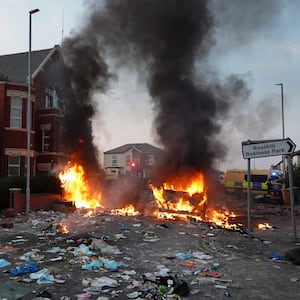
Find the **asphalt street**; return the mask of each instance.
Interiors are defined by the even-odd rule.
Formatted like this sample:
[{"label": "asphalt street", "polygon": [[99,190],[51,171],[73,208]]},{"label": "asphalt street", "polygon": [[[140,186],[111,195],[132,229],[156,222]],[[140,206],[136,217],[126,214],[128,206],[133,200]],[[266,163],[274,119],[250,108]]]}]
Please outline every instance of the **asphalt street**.
[{"label": "asphalt street", "polygon": [[[161,220],[143,215],[131,216],[112,215],[109,211],[95,211],[89,214],[87,210],[79,209],[66,215],[60,212],[47,211],[34,212],[27,216],[22,214],[11,218],[1,218],[0,223],[0,261],[10,264],[1,267],[0,280],[1,284],[0,299],[14,300],[19,299],[99,299],[228,299],[300,299],[300,267],[286,258],[286,251],[297,248],[299,243],[293,239],[290,206],[255,203],[252,212],[253,230],[250,237],[247,233],[246,223],[247,217],[247,203],[234,199],[230,205],[237,210],[236,220],[231,220],[238,225],[235,229],[228,229],[205,222],[174,220]],[[25,266],[29,263],[34,263],[38,271],[14,276],[12,270],[19,266]],[[271,225],[260,229],[256,228],[259,223]],[[299,221],[298,206],[296,206],[296,222]]]}]

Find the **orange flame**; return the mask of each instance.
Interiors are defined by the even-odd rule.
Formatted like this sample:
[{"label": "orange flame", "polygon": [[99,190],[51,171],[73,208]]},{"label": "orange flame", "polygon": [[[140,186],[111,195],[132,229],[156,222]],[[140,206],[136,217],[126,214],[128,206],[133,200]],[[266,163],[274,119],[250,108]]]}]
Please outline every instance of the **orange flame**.
[{"label": "orange flame", "polygon": [[164,189],[167,190],[179,191],[186,192],[191,196],[194,194],[199,193],[203,193],[204,191],[204,178],[202,174],[198,172],[194,178],[190,179],[184,179],[180,178],[174,179],[173,178],[172,183],[164,183]]},{"label": "orange flame", "polygon": [[[183,219],[187,220],[192,218],[193,220],[209,222],[221,227],[233,229],[238,224],[229,224],[229,219],[235,217],[235,214],[226,210],[222,211],[207,208],[207,191],[205,187],[205,182],[203,174],[199,173],[189,178],[177,178],[171,182],[164,183],[162,187],[157,187],[150,185],[153,195],[157,205],[157,209],[154,214],[158,219]],[[98,207],[104,208],[101,204],[101,193],[92,192],[85,177],[84,171],[82,166],[75,164],[67,167],[64,171],[59,174],[67,199],[74,201],[77,208],[86,208],[94,209]],[[131,203],[123,208],[111,209],[111,214],[116,215],[131,216],[135,216],[140,214]],[[273,228],[268,224],[261,224],[258,228]],[[94,212],[88,211],[84,217],[91,217]],[[65,227],[64,231],[69,230]]]},{"label": "orange flame", "polygon": [[63,189],[64,188],[67,199],[74,201],[77,208],[90,208],[94,209],[97,207],[101,207],[100,200],[101,202],[101,193],[96,193],[91,191],[91,189],[86,181],[84,171],[82,166],[76,164],[70,165],[63,171],[59,173],[59,178],[61,181]]},{"label": "orange flame", "polygon": [[[152,192],[159,210],[154,213],[158,218],[171,219],[179,218],[182,219],[187,219],[191,218],[195,220],[209,222],[221,227],[234,229],[238,224],[229,224],[230,218],[234,218],[235,214],[226,210],[222,211],[218,211],[212,208],[208,209],[206,205],[207,203],[207,192],[205,188],[205,183],[204,176],[200,173],[190,179],[184,178],[185,179],[176,178],[176,180],[171,183],[164,183],[162,187],[158,188],[151,185]],[[171,191],[171,195],[167,193]]]},{"label": "orange flame", "polygon": [[236,224],[229,224],[229,218],[233,218],[236,217],[235,213],[233,212],[229,212],[228,210],[222,211],[212,210],[208,210],[207,213],[207,218],[209,221],[209,222],[213,223],[218,226],[226,228],[230,228],[232,229],[238,225]]},{"label": "orange flame", "polygon": [[116,209],[112,209],[111,212],[112,214],[117,215],[135,216],[140,214],[140,212],[135,210],[134,206],[130,204],[128,205],[124,208]]},{"label": "orange flame", "polygon": [[57,225],[56,223],[57,232],[61,233],[66,234],[70,231],[69,230],[67,226],[68,225],[66,225],[62,223],[58,223]]},{"label": "orange flame", "polygon": [[[199,173],[195,177],[191,179],[181,178],[177,178],[171,182],[163,184],[163,187],[158,188],[152,185],[150,185],[154,197],[156,201],[159,210],[154,213],[159,218],[173,219],[177,217],[183,218],[194,217],[199,220],[203,219],[198,215],[203,211],[207,200],[206,193],[204,186],[204,180],[203,175]],[[169,200],[165,193],[167,190],[175,192],[176,199],[171,195]],[[189,196],[188,198],[187,193]]]},{"label": "orange flame", "polygon": [[258,224],[258,229],[272,229],[273,228],[272,225],[271,225],[268,223],[260,223],[262,224]]}]

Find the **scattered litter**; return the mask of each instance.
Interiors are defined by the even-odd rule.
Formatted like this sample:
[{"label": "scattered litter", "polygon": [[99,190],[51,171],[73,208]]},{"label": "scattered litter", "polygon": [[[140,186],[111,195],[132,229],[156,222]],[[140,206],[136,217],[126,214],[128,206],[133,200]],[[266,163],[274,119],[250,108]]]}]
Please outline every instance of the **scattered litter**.
[{"label": "scattered litter", "polygon": [[90,242],[85,238],[80,238],[76,240],[76,244],[87,244]]},{"label": "scattered litter", "polygon": [[[213,291],[223,297],[234,297],[229,292],[243,287],[229,279],[223,279],[222,265],[227,261],[240,259],[240,257],[218,254],[218,262],[213,262],[214,257],[198,250],[208,249],[209,248],[193,247],[199,242],[215,248],[211,240],[201,240],[201,237],[209,239],[218,235],[213,233],[201,234],[208,230],[202,227],[196,234],[190,229],[177,233],[186,235],[177,240],[175,246],[164,241],[165,249],[157,249],[140,241],[149,242],[159,241],[164,236],[165,232],[173,223],[154,224],[148,227],[149,231],[145,231],[147,219],[144,223],[136,219],[131,226],[136,227],[143,226],[143,230],[137,228],[133,231],[132,227],[122,226],[116,222],[114,218],[103,217],[93,225],[89,237],[87,232],[83,237],[78,238],[81,234],[78,228],[82,225],[93,224],[90,220],[82,220],[75,216],[74,226],[70,226],[72,237],[66,238],[59,235],[53,223],[48,227],[48,231],[30,227],[31,233],[36,233],[37,248],[43,249],[43,254],[47,254],[45,261],[51,269],[44,268],[38,271],[38,266],[42,266],[41,261],[44,257],[38,249],[33,249],[19,257],[18,253],[24,252],[22,243],[28,241],[25,231],[16,229],[19,235],[5,245],[0,245],[0,254],[26,261],[28,265],[17,266],[13,274],[13,270],[3,271],[15,276],[28,273],[31,275],[15,278],[14,282],[31,283],[38,283],[42,289],[44,284],[65,283],[61,275],[52,275],[51,270],[56,273],[59,267],[68,279],[72,278],[74,270],[89,278],[80,278],[79,282],[82,288],[81,293],[60,297],[59,300],[82,299],[92,298],[99,300],[106,300],[115,298],[144,299],[180,299],[189,295],[199,295],[199,299],[209,294],[206,290],[207,285],[211,285],[209,290],[220,289]],[[300,265],[300,248],[287,251],[285,255],[269,252],[268,257],[274,261],[288,259]],[[137,271],[133,269],[135,260],[139,258],[143,261],[143,269],[149,270],[143,276],[139,273],[141,269],[137,266]],[[46,220],[30,219],[28,226],[37,227],[44,227]],[[111,222],[115,225],[116,233],[109,231],[105,232],[106,226],[101,227],[104,222]],[[55,298],[45,290],[34,295],[40,299]],[[10,262],[0,258],[0,268],[11,266]],[[130,267],[113,256],[122,253],[120,249],[126,254],[118,257],[124,261],[130,261]],[[195,243],[183,244],[188,237],[195,237]],[[229,243],[226,247],[238,250],[243,249]],[[299,277],[290,277],[289,282],[300,282]],[[137,241],[130,240],[134,234],[139,234]],[[104,274],[108,275],[96,278],[94,274]],[[55,218],[50,215],[48,221],[52,223]],[[66,260],[65,264],[54,264],[57,262]],[[279,262],[271,265],[278,269]],[[28,263],[32,263],[36,268],[30,268]],[[120,270],[121,266],[129,269]],[[62,247],[51,247],[58,244]],[[60,224],[60,232],[64,227]],[[33,261],[41,263],[38,265],[33,263]],[[65,295],[69,292],[65,287]],[[252,278],[245,278],[245,280],[252,280]],[[189,278],[189,283],[184,280]],[[132,232],[127,234],[131,228]],[[20,223],[16,222],[15,227]],[[158,244],[163,246],[163,242]],[[16,261],[16,266],[20,263]],[[237,244],[232,241],[230,243]]]},{"label": "scattered litter", "polygon": [[268,256],[270,259],[275,260],[281,260],[285,259],[285,256],[280,254],[274,253],[269,253]]},{"label": "scattered litter", "polygon": [[50,273],[49,269],[45,268],[42,269],[34,273],[30,274],[30,279],[38,280],[37,281],[37,283],[53,283],[54,281],[54,276],[50,274]]},{"label": "scattered litter", "polygon": [[163,224],[156,225],[159,227],[166,228],[170,227],[168,225],[163,223]]},{"label": "scattered litter", "polygon": [[94,239],[96,238],[92,239],[91,246],[94,250],[99,251],[104,254],[121,254],[121,252],[118,248],[117,246],[112,246],[108,244],[102,239]]},{"label": "scattered litter", "polygon": [[170,276],[160,276],[154,280],[152,278],[148,278],[145,276],[143,276],[143,281],[146,282],[154,283],[157,285],[157,289],[161,291],[166,292],[169,294],[176,294],[180,296],[188,296],[190,293],[190,289],[187,283],[176,276],[172,276],[168,275]]},{"label": "scattered litter", "polygon": [[200,293],[202,291],[199,289],[194,289],[190,291],[191,296],[192,295],[196,295]]},{"label": "scattered litter", "polygon": [[208,236],[213,237],[216,235],[213,233],[207,233]]},{"label": "scattered litter", "polygon": [[239,249],[238,247],[234,245],[228,244],[227,246],[228,248],[232,248],[236,250],[240,250]]},{"label": "scattered litter", "polygon": [[85,293],[81,293],[83,294],[77,294],[76,296],[77,300],[83,299],[87,299],[91,297],[91,294]]},{"label": "scattered litter", "polygon": [[130,228],[126,226],[122,226],[121,228],[120,226],[120,231],[125,232],[129,232],[130,230]]},{"label": "scattered litter", "polygon": [[155,233],[151,231],[147,231],[144,235],[144,236],[143,240],[147,242],[155,242],[161,239],[155,234]]},{"label": "scattered litter", "polygon": [[205,275],[206,276],[218,278],[224,275],[220,272],[213,271],[209,271],[204,273]]},{"label": "scattered litter", "polygon": [[127,238],[124,234],[120,233],[119,234],[115,234],[114,237],[114,238],[118,240],[119,239],[126,239]]},{"label": "scattered litter", "polygon": [[208,255],[203,252],[192,252],[192,256],[195,258],[197,258],[201,260],[209,260],[213,258],[212,256]]},{"label": "scattered litter", "polygon": [[173,252],[168,252],[164,254],[160,257],[168,259],[172,259],[176,258],[176,254]]},{"label": "scattered litter", "polygon": [[6,253],[8,252],[15,251],[15,248],[14,247],[9,245],[4,245],[6,246],[0,247],[0,254]]},{"label": "scattered litter", "polygon": [[216,285],[215,284],[215,288],[220,289],[227,289],[227,286],[223,285],[218,285],[220,284]]},{"label": "scattered litter", "polygon": [[212,267],[211,265],[211,270],[214,271],[218,270],[219,266],[219,263],[213,263]]},{"label": "scattered litter", "polygon": [[17,267],[10,270],[9,271],[10,275],[13,277],[29,273],[33,273],[38,271],[38,267],[36,263],[31,262],[26,265],[22,265]]},{"label": "scattered litter", "polygon": [[54,247],[50,249],[45,252],[52,253],[64,253],[67,251],[65,249],[58,247]]},{"label": "scattered litter", "polygon": [[14,244],[22,243],[28,241],[28,239],[21,238],[17,238],[12,240],[11,239],[11,243],[16,243]]},{"label": "scattered litter", "polygon": [[192,255],[191,253],[176,253],[176,258],[179,259],[184,260],[189,259],[193,256]]},{"label": "scattered litter", "polygon": [[201,237],[204,239],[208,239],[212,237],[211,236],[207,234],[203,234]]},{"label": "scattered litter", "polygon": [[45,298],[49,299],[53,298],[52,297],[51,293],[46,290],[45,290],[43,291],[42,291],[38,293],[37,292],[37,297],[44,298],[45,300]]},{"label": "scattered litter", "polygon": [[136,273],[136,271],[134,270],[124,270],[122,273],[126,275],[135,275]]},{"label": "scattered litter", "polygon": [[231,294],[227,291],[225,291],[224,294],[225,297],[231,297]]},{"label": "scattered litter", "polygon": [[0,259],[0,268],[3,268],[11,265],[12,264],[8,261],[4,259]]},{"label": "scattered litter", "polygon": [[170,271],[170,269],[163,265],[159,265],[155,268],[159,270],[155,272],[156,275],[161,276],[165,276],[169,275]]},{"label": "scattered litter", "polygon": [[31,223],[32,226],[35,227],[38,225],[39,225],[43,223],[39,220],[35,219],[36,220],[32,220]]},{"label": "scattered litter", "polygon": [[273,243],[272,242],[267,240],[264,240],[263,243],[268,245],[269,244]]},{"label": "scattered litter", "polygon": [[33,250],[24,254],[20,257],[20,259],[28,262],[35,261],[40,261],[44,259],[44,255],[40,255],[38,249],[33,249]]},{"label": "scattered litter", "polygon": [[58,261],[60,261],[64,259],[62,256],[60,256],[53,258],[49,259],[49,261],[53,262]]},{"label": "scattered litter", "polygon": [[104,287],[118,287],[119,285],[120,284],[116,280],[106,276],[102,276],[102,277],[95,278],[91,280],[90,285],[92,287],[96,287],[102,289]]},{"label": "scattered litter", "polygon": [[89,247],[84,244],[80,244],[79,247],[75,248],[74,247],[73,255],[76,256],[91,256],[96,254],[95,252],[91,251]]},{"label": "scattered litter", "polygon": [[194,262],[190,261],[179,261],[175,263],[177,264],[175,265],[177,265],[188,268],[196,268],[197,266]]},{"label": "scattered litter", "polygon": [[139,292],[135,291],[136,292],[128,293],[126,296],[131,299],[135,299],[141,294]]},{"label": "scattered litter", "polygon": [[100,261],[96,260],[93,260],[93,261],[87,264],[82,265],[82,269],[87,270],[91,270],[98,269],[102,267],[103,267],[103,265]]}]

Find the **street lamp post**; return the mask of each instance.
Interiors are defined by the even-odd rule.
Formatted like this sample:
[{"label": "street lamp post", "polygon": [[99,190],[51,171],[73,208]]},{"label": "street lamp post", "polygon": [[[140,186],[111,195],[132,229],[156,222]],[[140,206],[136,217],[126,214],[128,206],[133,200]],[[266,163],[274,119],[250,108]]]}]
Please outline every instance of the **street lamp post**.
[{"label": "street lamp post", "polygon": [[[286,138],[285,137],[285,132],[284,115],[284,105],[283,88],[283,83],[279,83],[275,85],[282,87],[281,88],[281,106],[282,122],[282,139]],[[282,156],[283,168],[283,172],[285,177],[285,156]]]},{"label": "street lamp post", "polygon": [[27,110],[27,171],[26,192],[26,213],[28,214],[30,210],[30,154],[31,146],[30,148],[31,142],[31,32],[32,14],[39,12],[39,9],[35,9],[30,11],[29,12],[29,42],[28,63],[28,89]]}]

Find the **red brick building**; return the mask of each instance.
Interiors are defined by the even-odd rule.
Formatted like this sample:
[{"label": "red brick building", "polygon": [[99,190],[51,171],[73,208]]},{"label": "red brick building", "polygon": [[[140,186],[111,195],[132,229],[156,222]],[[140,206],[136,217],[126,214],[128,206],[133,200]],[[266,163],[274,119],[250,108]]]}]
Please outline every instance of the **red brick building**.
[{"label": "red brick building", "polygon": [[[61,141],[63,129],[63,118],[65,110],[65,104],[68,98],[72,96],[70,86],[67,80],[62,54],[59,45],[53,48],[31,52],[32,89],[31,94],[31,104],[32,109],[31,116],[31,138],[30,153],[31,161],[30,166],[32,175],[41,175],[48,174],[55,165],[68,159],[64,153],[63,144]],[[28,88],[27,84],[28,72],[28,52],[0,56],[0,178],[10,176],[26,176],[27,143],[27,108]]]}]

